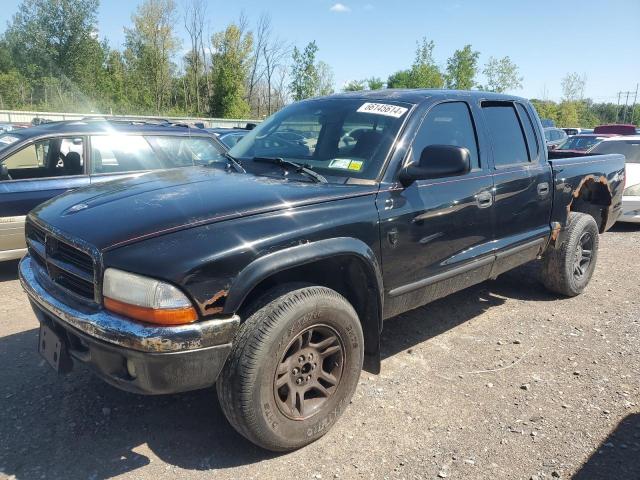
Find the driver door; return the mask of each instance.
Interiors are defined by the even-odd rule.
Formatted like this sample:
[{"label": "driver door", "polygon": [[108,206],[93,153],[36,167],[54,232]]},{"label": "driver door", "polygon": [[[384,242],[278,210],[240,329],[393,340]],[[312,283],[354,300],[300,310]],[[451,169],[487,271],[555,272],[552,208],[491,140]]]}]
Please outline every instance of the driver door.
[{"label": "driver door", "polygon": [[493,229],[493,181],[487,160],[479,144],[470,104],[461,100],[435,104],[426,114],[412,142],[408,161],[418,164],[423,149],[429,145],[451,145],[467,148],[470,154],[471,170],[463,175],[414,181],[406,186],[400,184],[379,194],[377,201],[380,218],[382,260],[385,285],[384,317],[388,318],[489,278],[494,259],[492,251]]},{"label": "driver door", "polygon": [[[11,179],[0,180],[0,259],[20,258],[26,247],[24,239],[24,224],[27,213],[38,205],[69,190],[81,187],[89,184],[89,179],[84,162],[85,154],[85,138],[80,136],[60,137],[42,139],[23,145],[7,154],[0,162],[7,165]],[[64,159],[71,151],[80,155],[80,165],[74,170],[64,166]]]}]

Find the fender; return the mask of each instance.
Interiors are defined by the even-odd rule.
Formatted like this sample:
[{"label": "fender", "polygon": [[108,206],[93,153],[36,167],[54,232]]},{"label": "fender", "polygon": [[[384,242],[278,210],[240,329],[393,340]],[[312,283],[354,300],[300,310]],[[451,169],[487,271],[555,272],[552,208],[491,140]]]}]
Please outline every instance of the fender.
[{"label": "fender", "polygon": [[338,237],[299,245],[265,255],[255,260],[241,271],[230,286],[229,293],[224,305],[224,313],[236,312],[241,306],[251,291],[261,282],[271,276],[289,269],[321,260],[339,256],[350,256],[358,258],[365,269],[365,273],[375,291],[377,303],[376,315],[366,315],[360,318],[365,338],[364,369],[375,374],[380,373],[380,334],[382,330],[382,318],[384,295],[382,272],[380,266],[374,253],[368,245],[362,241],[351,237]]},{"label": "fender", "polygon": [[[381,268],[373,251],[363,241],[349,237],[339,237],[306,243],[274,252],[263,256],[255,260],[243,269],[234,280],[229,289],[228,295],[224,305],[224,313],[235,312],[239,309],[249,292],[262,281],[274,274],[292,268],[324,259],[342,255],[350,255],[360,258],[368,268],[370,276],[375,282],[380,310],[382,313],[383,299],[383,282]],[[380,330],[382,325],[381,314],[379,324]]]}]

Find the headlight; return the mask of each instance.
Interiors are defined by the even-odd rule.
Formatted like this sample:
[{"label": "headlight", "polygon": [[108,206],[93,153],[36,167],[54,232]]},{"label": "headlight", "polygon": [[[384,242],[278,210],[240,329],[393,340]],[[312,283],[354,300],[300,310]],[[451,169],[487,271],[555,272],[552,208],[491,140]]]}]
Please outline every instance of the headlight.
[{"label": "headlight", "polygon": [[627,188],[623,191],[623,196],[640,196],[640,184],[636,184]]},{"label": "headlight", "polygon": [[104,305],[106,309],[134,319],[156,324],[171,325],[176,325],[194,322],[198,318],[197,313],[189,299],[177,288],[169,284],[153,279],[111,268],[107,268],[104,274],[103,289]]}]

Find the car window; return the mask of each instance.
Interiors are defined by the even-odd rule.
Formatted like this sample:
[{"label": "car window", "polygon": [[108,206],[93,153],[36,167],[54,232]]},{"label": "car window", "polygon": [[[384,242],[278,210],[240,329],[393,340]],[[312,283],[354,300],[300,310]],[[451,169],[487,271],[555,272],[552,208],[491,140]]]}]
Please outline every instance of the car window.
[{"label": "car window", "polygon": [[500,103],[486,103],[482,105],[488,129],[492,142],[494,161],[496,167],[529,162],[524,136],[513,105],[509,103],[504,104]]},{"label": "car window", "polygon": [[449,102],[436,105],[429,111],[422,123],[413,143],[412,149],[413,163],[418,163],[422,152],[428,145],[451,145],[465,148],[469,151],[472,169],[480,167],[475,131],[468,106],[463,102]]},{"label": "car window", "polygon": [[519,117],[525,132],[529,154],[530,160],[538,159],[539,147],[537,139],[531,118],[525,107],[521,103],[516,103],[516,108],[518,111]]},{"label": "car window", "polygon": [[97,135],[91,137],[91,150],[92,154],[91,169],[92,174],[110,173],[162,169],[166,167],[161,158],[155,153],[146,139],[139,135]]},{"label": "car window", "polygon": [[231,148],[237,144],[246,134],[247,133],[239,133],[235,134],[228,134],[220,137],[220,141],[224,143],[227,147]]},{"label": "car window", "polygon": [[616,140],[614,141],[603,141],[592,149],[590,153],[609,154],[615,153],[625,155],[625,163],[640,163],[640,140]]},{"label": "car window", "polygon": [[156,150],[160,150],[166,155],[169,166],[176,167],[208,164],[212,162],[228,162],[223,155],[221,147],[211,139],[200,137],[164,136],[148,136],[147,139]]},{"label": "car window", "polygon": [[21,149],[7,157],[3,162],[8,168],[10,177],[14,180],[79,175],[84,173],[84,139],[80,137],[70,137],[68,138],[53,138],[35,142]]}]

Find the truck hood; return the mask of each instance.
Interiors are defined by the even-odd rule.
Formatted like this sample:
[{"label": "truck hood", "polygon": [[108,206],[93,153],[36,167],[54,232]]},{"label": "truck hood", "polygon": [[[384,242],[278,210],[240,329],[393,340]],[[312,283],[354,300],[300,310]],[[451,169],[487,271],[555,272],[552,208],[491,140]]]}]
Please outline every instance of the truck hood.
[{"label": "truck hood", "polygon": [[315,203],[376,193],[378,187],[372,186],[313,183],[222,171],[208,167],[189,167],[158,172],[150,172],[72,191],[51,200],[35,208],[28,216],[70,237],[83,240],[103,251],[179,230],[240,217]]}]

